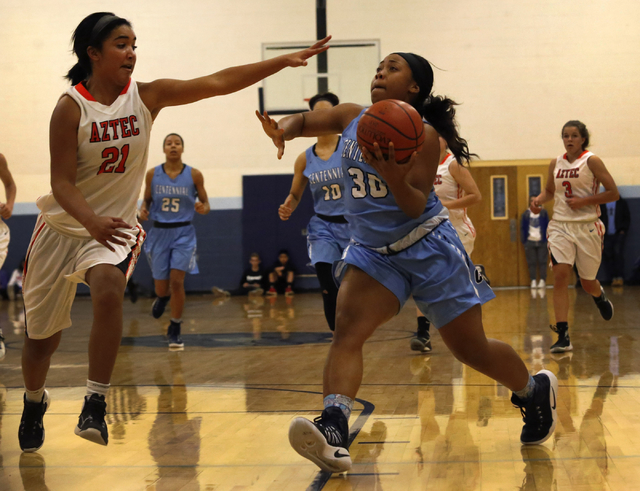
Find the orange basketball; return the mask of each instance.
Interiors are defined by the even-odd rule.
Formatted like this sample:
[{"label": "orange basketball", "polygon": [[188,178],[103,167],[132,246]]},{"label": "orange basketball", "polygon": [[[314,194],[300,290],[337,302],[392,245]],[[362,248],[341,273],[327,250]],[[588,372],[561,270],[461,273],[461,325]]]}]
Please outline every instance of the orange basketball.
[{"label": "orange basketball", "polygon": [[407,103],[399,100],[383,100],[374,104],[365,111],[358,124],[357,131],[357,143],[372,153],[374,141],[378,143],[383,154],[387,159],[389,144],[392,141],[395,149],[395,158],[398,163],[407,163],[413,153],[420,150],[424,142],[425,137],[423,121],[417,110]]}]

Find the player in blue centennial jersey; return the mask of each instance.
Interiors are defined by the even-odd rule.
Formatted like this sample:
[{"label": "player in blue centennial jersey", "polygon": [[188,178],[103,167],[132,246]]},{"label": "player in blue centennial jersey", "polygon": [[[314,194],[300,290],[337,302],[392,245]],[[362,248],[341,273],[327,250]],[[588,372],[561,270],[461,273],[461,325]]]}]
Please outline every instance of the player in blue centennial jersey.
[{"label": "player in blue centennial jersey", "polygon": [[184,282],[186,273],[197,274],[195,229],[191,222],[195,212],[204,215],[209,213],[210,209],[202,172],[181,162],[185,143],[180,135],[172,133],[165,137],[163,148],[167,162],[149,170],[146,175],[146,183],[143,202],[140,212],[140,219],[153,219],[153,228],[149,231],[144,248],[150,263],[157,297],[152,307],[152,315],[156,318],[161,317],[170,300],[171,318],[167,333],[170,348],[179,349],[184,346],[181,337],[181,322],[185,299]]},{"label": "player in blue centennial jersey", "polygon": [[404,165],[396,164],[392,143],[386,160],[376,143],[374,153],[359,148],[356,139],[356,128],[364,109],[356,104],[342,104],[327,110],[293,115],[276,122],[266,114],[257,116],[278,149],[278,157],[282,156],[286,140],[301,136],[309,137],[342,132],[344,143],[342,164],[345,175],[345,204],[352,240],[335,272],[341,279],[337,305],[336,330],[324,371],[324,412],[313,422],[301,417],[293,420],[289,432],[290,443],[297,452],[328,472],[342,472],[350,468],[348,420],[363,374],[362,346],[377,328],[395,315],[411,294],[420,309],[438,329],[446,345],[459,360],[513,390],[512,402],[520,407],[525,420],[520,441],[525,444],[538,444],[549,438],[555,428],[557,379],[551,372],[544,370],[532,377],[514,349],[504,342],[486,338],[482,322],[481,305],[495,296],[471,262],[433,189],[440,148],[438,136],[442,136],[457,159],[468,162],[471,156],[466,143],[458,134],[455,122],[454,102],[448,98],[432,95],[433,72],[428,61],[412,53],[393,53],[381,61],[371,85],[371,101],[398,99],[412,104],[429,123],[424,128],[426,138],[423,147]]},{"label": "player in blue centennial jersey", "polygon": [[[340,258],[350,239],[348,223],[344,216],[344,180],[342,168],[342,138],[336,134],[319,136],[317,143],[298,156],[295,163],[294,174],[290,192],[278,211],[281,220],[288,220],[298,205],[308,182],[313,196],[315,216],[309,221],[307,241],[309,257],[316,271],[322,289],[325,317],[331,330],[335,330],[335,312],[338,289],[332,275],[332,264]],[[339,104],[339,98],[333,93],[316,94],[310,99],[309,106],[312,111],[323,111]]]}]

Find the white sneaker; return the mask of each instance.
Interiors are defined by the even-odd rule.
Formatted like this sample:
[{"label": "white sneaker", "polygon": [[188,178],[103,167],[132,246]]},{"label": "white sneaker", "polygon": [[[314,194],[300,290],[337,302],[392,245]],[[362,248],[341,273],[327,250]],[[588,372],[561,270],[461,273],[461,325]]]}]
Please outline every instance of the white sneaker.
[{"label": "white sneaker", "polygon": [[531,280],[531,284],[530,288],[533,289],[537,288],[537,284],[535,279],[533,280]]},{"label": "white sneaker", "polygon": [[538,283],[537,287],[541,289],[546,288],[546,283],[544,279],[540,279]]}]

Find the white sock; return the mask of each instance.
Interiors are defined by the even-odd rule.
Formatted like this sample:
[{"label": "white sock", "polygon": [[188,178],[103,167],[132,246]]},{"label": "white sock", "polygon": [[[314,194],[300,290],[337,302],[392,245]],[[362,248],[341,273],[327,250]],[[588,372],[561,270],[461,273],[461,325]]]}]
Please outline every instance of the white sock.
[{"label": "white sock", "polygon": [[26,399],[30,402],[32,402],[41,403],[42,401],[43,395],[44,397],[45,386],[43,385],[40,389],[33,391],[28,390],[25,388]]},{"label": "white sock", "polygon": [[87,390],[86,395],[90,397],[93,394],[98,394],[103,396],[106,398],[109,389],[111,384],[104,384],[97,382],[92,381],[87,379]]},{"label": "white sock", "polygon": [[176,319],[172,318],[170,320],[172,323],[181,324],[182,320],[180,317],[180,319]]}]

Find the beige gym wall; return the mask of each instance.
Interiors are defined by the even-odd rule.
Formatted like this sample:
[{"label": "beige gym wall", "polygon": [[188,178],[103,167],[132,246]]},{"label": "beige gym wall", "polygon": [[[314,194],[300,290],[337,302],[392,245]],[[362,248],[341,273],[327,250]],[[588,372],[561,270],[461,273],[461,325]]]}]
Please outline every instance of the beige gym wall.
[{"label": "beige gym wall", "polygon": [[[462,133],[481,157],[489,160],[550,158],[564,151],[559,135],[562,124],[569,119],[582,119],[592,132],[592,150],[601,156],[620,185],[640,185],[635,166],[638,158],[640,63],[640,3],[630,0],[547,0],[508,2],[501,0],[327,0],[328,29],[337,40],[380,38],[383,55],[393,51],[413,51],[423,55],[441,69],[435,71],[435,91],[460,101],[459,118]],[[315,0],[113,1],[108,2],[108,9],[131,20],[138,37],[138,63],[133,77],[141,82],[163,77],[186,78],[207,74],[232,65],[259,61],[262,42],[306,41],[315,37]],[[74,61],[69,49],[72,31],[86,14],[105,9],[105,2],[64,0],[0,2],[0,150],[7,158],[18,185],[18,202],[31,202],[49,190],[48,121],[57,99],[67,86],[63,76]],[[242,174],[290,173],[296,156],[314,141],[306,138],[289,144],[283,161],[277,161],[272,144],[264,137],[253,113],[258,104],[256,85],[239,93],[178,108],[163,109],[153,128],[149,166],[162,163],[161,141],[168,132],[178,132],[185,138],[185,161],[203,171],[211,197],[240,197]]]}]

